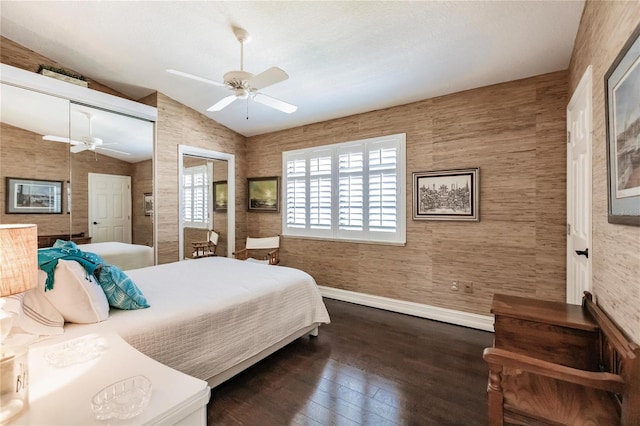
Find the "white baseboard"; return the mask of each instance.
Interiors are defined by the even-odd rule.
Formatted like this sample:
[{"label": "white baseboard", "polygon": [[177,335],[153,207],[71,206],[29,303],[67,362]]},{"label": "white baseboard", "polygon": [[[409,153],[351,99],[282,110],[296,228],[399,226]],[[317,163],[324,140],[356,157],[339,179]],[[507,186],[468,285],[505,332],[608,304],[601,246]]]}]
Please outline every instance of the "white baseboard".
[{"label": "white baseboard", "polygon": [[356,292],[324,286],[318,286],[323,297],[354,303],[362,305],[415,316],[472,328],[493,332],[494,317],[490,316],[471,313],[417,303]]}]

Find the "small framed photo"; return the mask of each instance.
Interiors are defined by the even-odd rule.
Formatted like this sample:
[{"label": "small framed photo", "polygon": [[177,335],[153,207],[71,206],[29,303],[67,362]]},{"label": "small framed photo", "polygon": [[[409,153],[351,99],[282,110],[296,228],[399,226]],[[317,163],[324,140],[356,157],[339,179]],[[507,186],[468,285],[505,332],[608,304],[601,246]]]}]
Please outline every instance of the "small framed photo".
[{"label": "small framed photo", "polygon": [[226,211],[228,206],[228,190],[227,181],[217,181],[213,182],[214,202],[214,211]]},{"label": "small framed photo", "polygon": [[54,181],[35,179],[29,179],[6,177],[6,206],[5,213],[10,214],[62,214],[62,191],[63,181]]},{"label": "small framed photo", "polygon": [[467,221],[479,221],[479,168],[464,169],[418,172],[413,172],[413,210],[412,214],[414,220],[444,220]]},{"label": "small framed photo", "polygon": [[608,222],[622,224],[640,226],[640,25],[627,42],[605,75],[605,92],[608,198]]},{"label": "small framed photo", "polygon": [[153,197],[152,193],[144,193],[143,202],[143,204],[145,216],[151,216],[153,212]]},{"label": "small framed photo", "polygon": [[280,197],[279,190],[279,177],[272,177],[248,178],[248,210],[258,212],[279,212]]}]

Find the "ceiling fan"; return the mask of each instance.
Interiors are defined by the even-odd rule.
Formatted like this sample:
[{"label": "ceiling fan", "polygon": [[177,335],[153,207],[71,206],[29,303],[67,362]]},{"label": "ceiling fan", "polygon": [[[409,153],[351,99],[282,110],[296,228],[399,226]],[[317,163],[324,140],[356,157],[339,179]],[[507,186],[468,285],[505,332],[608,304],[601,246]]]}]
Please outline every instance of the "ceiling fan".
[{"label": "ceiling fan", "polygon": [[79,112],[87,117],[89,125],[89,131],[88,136],[82,136],[77,140],[59,136],[49,135],[42,136],[44,140],[69,143],[72,145],[70,149],[71,153],[79,153],[88,150],[92,151],[101,150],[110,151],[124,155],[130,155],[130,153],[109,148],[104,147],[108,145],[117,145],[117,143],[111,143],[105,144],[102,139],[93,136],[92,127],[93,115],[84,111],[77,111]]},{"label": "ceiling fan", "polygon": [[240,70],[229,71],[223,76],[224,82],[222,83],[173,69],[168,69],[167,72],[184,77],[216,86],[226,87],[234,92],[233,94],[223,98],[206,110],[209,111],[219,111],[229,105],[237,99],[250,99],[270,107],[289,114],[297,111],[297,106],[264,94],[258,91],[267,87],[288,79],[289,77],[284,70],[277,67],[270,68],[257,75],[244,71],[243,64],[243,50],[244,44],[250,41],[250,37],[246,30],[237,27],[233,27],[233,31],[241,47]]}]

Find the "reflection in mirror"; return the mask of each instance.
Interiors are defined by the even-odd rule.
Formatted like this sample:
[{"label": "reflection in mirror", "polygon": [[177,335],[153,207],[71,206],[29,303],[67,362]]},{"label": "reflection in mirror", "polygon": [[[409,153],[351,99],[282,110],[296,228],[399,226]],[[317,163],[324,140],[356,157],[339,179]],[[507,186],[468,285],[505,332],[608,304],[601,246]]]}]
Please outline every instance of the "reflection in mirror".
[{"label": "reflection in mirror", "polygon": [[71,158],[71,175],[72,233],[84,233],[91,237],[90,243],[119,242],[153,247],[153,217],[148,207],[148,200],[152,193],[153,170],[152,161],[154,129],[152,122],[113,112],[72,103],[70,140],[64,141],[70,144]]},{"label": "reflection in mirror", "polygon": [[[1,90],[2,98],[0,102],[0,174],[2,181],[0,185],[0,196],[2,200],[0,223],[35,223],[38,227],[39,245],[46,246],[55,241],[56,237],[68,238],[71,231],[67,191],[70,178],[70,158],[68,145],[43,139],[44,135],[55,134],[63,138],[69,138],[69,124],[70,104],[67,100],[2,83]],[[10,186],[7,178],[20,178],[19,184],[12,180]],[[52,193],[50,188],[56,188]]]},{"label": "reflection in mirror", "polygon": [[203,253],[210,254],[208,249],[195,253],[194,243],[200,243],[207,242],[211,235],[211,230],[215,231],[218,239],[215,252],[216,256],[231,256],[235,246],[235,193],[234,189],[235,175],[235,159],[233,155],[184,146],[180,145],[179,150],[180,157],[179,168],[181,175],[179,189],[180,195],[180,226],[179,241],[180,259],[195,258]]},{"label": "reflection in mirror", "polygon": [[[183,191],[184,208],[183,221],[183,248],[186,259],[195,257],[193,246],[194,242],[206,242],[209,236],[208,231],[213,229],[218,235],[218,241],[216,246],[215,255],[220,256],[227,256],[227,242],[228,238],[227,219],[227,193],[223,191],[222,182],[227,182],[227,161],[215,159],[209,159],[185,155],[183,159],[183,180],[184,184]],[[219,191],[214,195],[214,185]]]}]

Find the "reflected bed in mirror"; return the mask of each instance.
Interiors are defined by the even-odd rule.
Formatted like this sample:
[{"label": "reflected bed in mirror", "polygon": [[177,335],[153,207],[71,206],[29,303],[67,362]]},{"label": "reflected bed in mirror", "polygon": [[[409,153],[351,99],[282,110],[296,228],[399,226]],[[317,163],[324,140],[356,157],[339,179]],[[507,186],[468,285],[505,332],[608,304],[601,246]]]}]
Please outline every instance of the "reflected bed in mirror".
[{"label": "reflected bed in mirror", "polygon": [[[0,216],[0,223],[34,223],[38,225],[39,242],[42,247],[51,246],[57,238],[71,240],[77,243],[118,242],[154,247],[153,215],[146,214],[145,203],[153,192],[153,165],[154,125],[153,121],[72,102],[66,99],[15,86],[38,78],[60,84],[55,80],[3,65],[1,92],[2,98],[1,106],[0,171],[3,184],[6,177],[12,177],[62,182],[62,214],[6,214],[4,207]],[[87,91],[94,93],[88,96],[101,106],[114,105],[114,109],[146,117],[155,117],[155,108],[93,91]],[[100,179],[101,175],[125,179],[121,196],[115,198],[110,190],[104,192],[102,186],[109,186],[109,179]],[[6,185],[2,184],[0,194],[5,207],[7,200]],[[90,188],[90,176],[94,176],[96,191]]]}]

